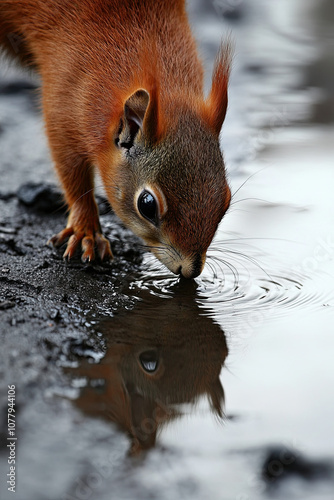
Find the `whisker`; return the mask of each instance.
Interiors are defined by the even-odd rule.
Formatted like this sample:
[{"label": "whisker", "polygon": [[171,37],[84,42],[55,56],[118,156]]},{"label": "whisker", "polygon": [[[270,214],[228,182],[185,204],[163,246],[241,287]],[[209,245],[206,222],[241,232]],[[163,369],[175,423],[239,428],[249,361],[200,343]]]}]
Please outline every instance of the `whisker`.
[{"label": "whisker", "polygon": [[221,261],[224,265],[230,269],[235,279],[235,282],[239,285],[240,277],[239,273],[237,269],[233,264],[216,256],[212,256],[212,258],[218,261]]},{"label": "whisker", "polygon": [[294,240],[280,238],[268,237],[241,237],[239,238],[231,238],[219,241],[220,240],[215,240],[210,246],[212,249],[214,245],[221,243],[221,244],[225,244],[231,242],[238,242],[247,240],[274,241],[293,243],[305,244]]},{"label": "whisker", "polygon": [[237,251],[225,249],[225,252],[228,253],[235,255],[235,256],[240,258],[240,257],[246,260],[247,260],[260,269],[261,269],[262,272],[266,274],[268,278],[273,281],[273,279],[267,271],[257,262],[255,258],[249,256]]},{"label": "whisker", "polygon": [[173,246],[170,240],[167,241],[169,241],[168,246],[174,253],[175,256],[176,254],[176,257],[182,260],[182,256],[180,252]]},{"label": "whisker", "polygon": [[263,168],[255,172],[248,177],[239,187],[232,195],[232,200],[235,196],[244,185],[253,177],[264,170],[268,168],[269,167],[263,167]]},{"label": "whisker", "polygon": [[158,256],[160,255],[163,256],[169,256],[169,260],[164,259],[166,263],[170,263],[174,260],[173,257],[173,256],[169,248],[161,247],[150,246],[142,245],[142,249],[143,248],[146,250],[154,250],[154,252],[152,252]]},{"label": "whisker", "polygon": [[221,264],[222,264],[222,261],[221,260],[214,258],[216,257],[211,255],[210,257],[211,259],[214,263],[219,269],[220,271],[223,275],[225,278],[225,274]]},{"label": "whisker", "polygon": [[206,262],[206,263],[211,271],[213,276],[213,279],[217,279],[217,274],[215,269],[211,262],[210,262],[208,258]]},{"label": "whisker", "polygon": [[[227,261],[226,261],[215,256],[212,256],[212,258],[216,261],[221,263],[227,267],[232,273],[234,279],[234,283],[235,291],[239,285],[240,279],[239,273],[236,267],[232,264]],[[221,266],[220,267],[222,270]]]},{"label": "whisker", "polygon": [[256,201],[260,201],[264,203],[266,203],[272,205],[276,205],[276,203],[274,202],[269,201],[271,200],[266,200],[261,198],[251,197],[247,197],[249,198],[245,198],[233,201],[234,202],[231,202],[230,206],[232,206],[243,201],[251,201],[249,200]]},{"label": "whisker", "polygon": [[95,188],[94,187],[88,190],[80,196],[77,198],[75,202],[79,201],[81,199],[88,194],[94,191]]},{"label": "whisker", "polygon": [[[52,212],[55,214],[59,212],[64,210],[66,207],[66,211],[69,212],[70,210],[70,208],[65,200],[64,200],[63,204],[57,209]],[[77,198],[75,201],[76,202],[78,201],[86,195],[93,191],[94,191],[94,187],[88,190]]]},{"label": "whisker", "polygon": [[208,256],[208,258],[206,262],[212,273],[213,279],[217,279],[218,278],[218,274],[215,267],[215,263],[210,262],[210,256]]},{"label": "whisker", "polygon": [[232,213],[238,212],[249,213],[249,210],[248,209],[236,208],[234,206],[230,206],[232,207],[229,207],[229,214]]}]

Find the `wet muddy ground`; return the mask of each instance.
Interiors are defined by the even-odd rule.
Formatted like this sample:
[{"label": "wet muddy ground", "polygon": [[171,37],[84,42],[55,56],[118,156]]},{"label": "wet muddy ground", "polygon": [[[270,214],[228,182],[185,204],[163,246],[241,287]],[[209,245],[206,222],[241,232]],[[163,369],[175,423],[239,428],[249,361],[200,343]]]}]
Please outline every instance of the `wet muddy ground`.
[{"label": "wet muddy ground", "polygon": [[60,252],[46,245],[47,239],[62,228],[66,218],[43,133],[34,78],[2,63],[0,71],[0,332],[1,410],[0,499],[14,497],[7,489],[8,460],[7,385],[16,385],[16,495],[19,500],[128,499],[276,499],[334,500],[334,401],[332,393],[334,381],[334,251],[333,152],[334,122],[333,35],[334,11],[331,1],[283,1],[275,7],[264,1],[194,1],[190,3],[189,12],[209,72],[221,36],[230,29],[237,44],[231,85],[229,114],[221,137],[234,195],[232,206],[219,230],[203,274],[193,282],[183,282],[160,267],[153,257],[143,253],[139,241],[116,220],[101,194],[98,199],[104,233],[109,237],[115,257],[112,265],[82,265],[79,260],[64,264]]}]

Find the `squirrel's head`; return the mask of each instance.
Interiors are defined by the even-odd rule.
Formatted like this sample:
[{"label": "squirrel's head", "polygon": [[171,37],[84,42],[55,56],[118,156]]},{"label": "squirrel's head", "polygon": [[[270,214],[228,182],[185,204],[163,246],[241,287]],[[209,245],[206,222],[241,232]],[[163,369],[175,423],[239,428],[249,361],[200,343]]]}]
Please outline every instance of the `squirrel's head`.
[{"label": "squirrel's head", "polygon": [[[161,123],[161,112],[156,85],[148,91],[141,88],[136,90],[125,100],[119,127],[114,136],[115,145],[110,179],[104,179],[112,206],[117,214],[133,232],[142,238],[157,258],[173,272],[192,279],[201,273],[206,259],[206,253],[221,220],[229,206],[231,195],[226,179],[224,162],[219,145],[219,133],[226,113],[228,68],[222,62],[216,65],[211,92],[206,102],[194,97],[189,105],[184,103],[184,99],[176,100],[164,111],[165,123]],[[113,187],[108,190],[111,179]]]}]

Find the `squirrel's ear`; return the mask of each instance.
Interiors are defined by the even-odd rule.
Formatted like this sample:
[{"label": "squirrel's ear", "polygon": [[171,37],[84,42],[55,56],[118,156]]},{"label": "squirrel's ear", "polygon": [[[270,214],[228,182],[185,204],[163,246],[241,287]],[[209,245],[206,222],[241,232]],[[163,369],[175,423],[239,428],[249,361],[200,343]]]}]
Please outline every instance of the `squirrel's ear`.
[{"label": "squirrel's ear", "polygon": [[149,102],[150,98],[149,93],[144,89],[139,89],[129,97],[126,101],[124,105],[124,116],[128,123],[132,122],[139,128],[143,131],[143,125],[144,119]]},{"label": "squirrel's ear", "polygon": [[154,87],[150,93],[144,89],[139,89],[126,99],[124,107],[123,117],[118,135],[116,139],[116,144],[121,147],[128,149],[132,147],[136,136],[140,129],[146,142],[155,143],[158,137],[158,108],[157,93]]},{"label": "squirrel's ear", "polygon": [[143,127],[144,119],[149,102],[150,99],[147,91],[143,89],[139,89],[130,96],[127,99],[124,104],[123,115],[118,133],[115,142],[118,146],[126,149],[130,149],[133,146],[135,138],[139,130],[143,131]]},{"label": "squirrel's ear", "polygon": [[208,118],[210,125],[217,135],[219,135],[226,113],[228,101],[228,84],[230,72],[232,56],[232,46],[230,41],[221,44],[219,52],[217,56],[213,72],[211,90],[207,100],[208,110]]}]

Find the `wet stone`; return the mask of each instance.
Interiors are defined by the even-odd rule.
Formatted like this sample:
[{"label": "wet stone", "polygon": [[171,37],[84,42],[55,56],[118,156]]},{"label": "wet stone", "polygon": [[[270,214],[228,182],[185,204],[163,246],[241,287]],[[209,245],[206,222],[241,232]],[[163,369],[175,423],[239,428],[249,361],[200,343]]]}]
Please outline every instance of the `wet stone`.
[{"label": "wet stone", "polygon": [[60,310],[54,309],[50,311],[49,315],[50,319],[57,321],[59,321],[61,319],[61,315],[59,311]]},{"label": "wet stone", "polygon": [[0,310],[6,310],[15,307],[15,302],[9,300],[5,300],[1,302],[0,303]]},{"label": "wet stone", "polygon": [[30,207],[39,212],[49,213],[57,211],[65,211],[65,207],[62,195],[59,190],[57,190],[55,186],[42,183],[31,183],[33,182],[24,184],[18,189],[17,194],[19,201],[25,205]]},{"label": "wet stone", "polygon": [[324,461],[314,461],[304,456],[296,450],[291,450],[284,447],[276,447],[268,450],[262,468],[262,476],[265,481],[270,484],[277,484],[286,479],[292,476],[296,476],[306,480],[315,480],[334,477],[334,468],[328,463]]},{"label": "wet stone", "polygon": [[16,229],[12,227],[8,227],[0,226],[0,233],[8,234],[12,234],[13,235],[17,233],[17,230]]},{"label": "wet stone", "polygon": [[25,93],[30,93],[31,91],[35,91],[38,87],[34,84],[26,80],[16,80],[8,83],[4,83],[0,85],[0,94],[3,95],[13,95]]},{"label": "wet stone", "polygon": [[18,246],[15,239],[11,237],[4,237],[0,235],[0,251],[1,251],[10,255],[17,255],[22,256],[26,254],[26,253],[22,248]]},{"label": "wet stone", "polygon": [[45,259],[42,264],[41,264],[36,268],[39,269],[48,269],[50,267],[50,263]]},{"label": "wet stone", "polygon": [[98,352],[94,347],[94,346],[89,345],[87,342],[75,339],[75,340],[70,342],[70,352],[74,355],[80,358],[86,358],[90,360],[94,360],[96,362],[103,356],[103,352]]},{"label": "wet stone", "polygon": [[0,192],[0,200],[3,201],[8,201],[13,198],[15,197],[15,193],[9,192],[4,192],[6,193]]}]

